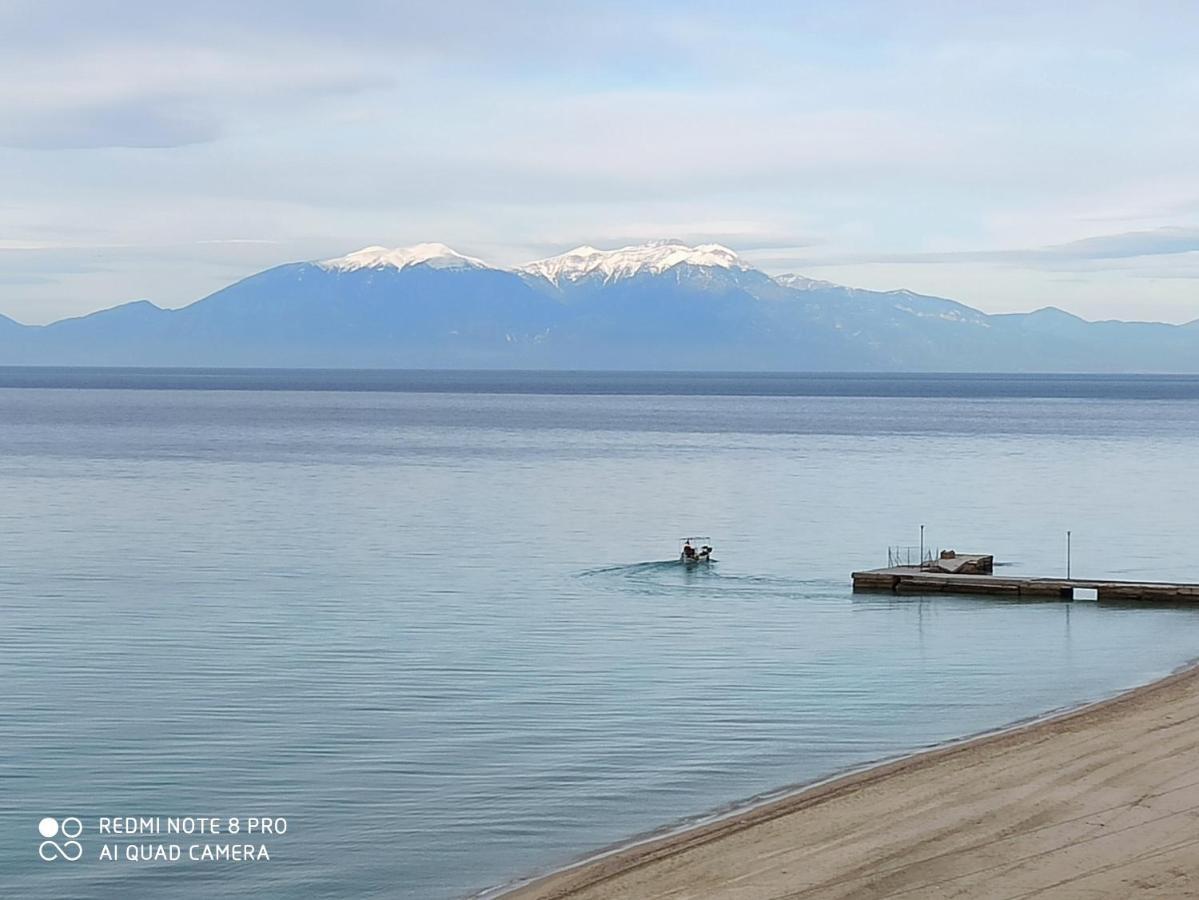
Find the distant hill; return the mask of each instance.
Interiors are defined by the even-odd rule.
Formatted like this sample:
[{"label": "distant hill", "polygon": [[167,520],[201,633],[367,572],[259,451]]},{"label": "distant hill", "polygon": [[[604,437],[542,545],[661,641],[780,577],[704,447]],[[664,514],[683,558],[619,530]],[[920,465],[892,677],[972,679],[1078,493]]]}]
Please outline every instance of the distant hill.
[{"label": "distant hill", "polygon": [[513,269],[496,268],[435,243],[394,250],[374,246],[333,260],[287,264],[253,275],[183,308],[166,311],[145,300],[44,326],[25,326],[0,315],[0,364],[52,365],[630,369],[842,371],[1075,372],[1199,372],[1199,321],[1180,326],[1157,323],[1089,322],[1052,307],[1027,314],[989,315],[954,301],[902,291],[870,292],[794,275],[767,276],[722,246],[658,242],[609,252],[586,247]]}]

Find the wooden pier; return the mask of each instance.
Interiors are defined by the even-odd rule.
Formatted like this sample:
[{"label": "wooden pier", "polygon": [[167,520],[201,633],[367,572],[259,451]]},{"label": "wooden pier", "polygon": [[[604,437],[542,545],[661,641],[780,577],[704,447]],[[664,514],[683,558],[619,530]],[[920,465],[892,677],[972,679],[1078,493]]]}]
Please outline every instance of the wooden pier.
[{"label": "wooden pier", "polygon": [[1101,602],[1131,602],[1184,603],[1199,602],[1199,584],[1029,577],[950,573],[917,566],[901,566],[852,573],[854,592],[867,591],[918,594],[946,593],[1003,595],[1014,598],[1071,600],[1076,598],[1076,591],[1094,592],[1094,598]]}]

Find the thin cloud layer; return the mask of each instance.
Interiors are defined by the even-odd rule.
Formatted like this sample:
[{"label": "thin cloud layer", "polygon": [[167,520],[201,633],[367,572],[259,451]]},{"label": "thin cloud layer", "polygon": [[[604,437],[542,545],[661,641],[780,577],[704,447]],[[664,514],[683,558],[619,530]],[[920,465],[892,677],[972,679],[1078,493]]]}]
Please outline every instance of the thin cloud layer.
[{"label": "thin cloud layer", "polygon": [[1156,229],[1100,235],[1056,245],[1032,248],[912,253],[906,254],[865,254],[824,258],[816,257],[805,260],[808,265],[843,265],[851,263],[874,264],[926,264],[1007,263],[1035,268],[1040,267],[1059,268],[1062,263],[1074,261],[1086,262],[1184,254],[1199,252],[1199,228],[1164,227]]}]

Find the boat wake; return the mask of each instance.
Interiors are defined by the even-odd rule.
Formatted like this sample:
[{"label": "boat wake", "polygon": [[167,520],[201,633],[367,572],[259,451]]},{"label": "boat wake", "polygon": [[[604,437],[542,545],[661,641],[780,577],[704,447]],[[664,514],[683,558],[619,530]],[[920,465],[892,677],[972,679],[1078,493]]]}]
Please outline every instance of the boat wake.
[{"label": "boat wake", "polygon": [[676,558],[668,560],[651,561],[629,564],[615,565],[585,570],[579,573],[579,577],[614,576],[630,576],[634,577],[659,572],[690,572],[715,573],[712,567],[716,560],[707,566],[686,565]]},{"label": "boat wake", "polygon": [[576,577],[589,580],[600,589],[636,594],[659,595],[678,592],[690,595],[697,591],[713,598],[753,597],[765,594],[797,597],[810,595],[813,589],[828,589],[826,581],[764,575],[721,573],[717,560],[705,565],[687,565],[675,559],[607,566],[580,571]]}]

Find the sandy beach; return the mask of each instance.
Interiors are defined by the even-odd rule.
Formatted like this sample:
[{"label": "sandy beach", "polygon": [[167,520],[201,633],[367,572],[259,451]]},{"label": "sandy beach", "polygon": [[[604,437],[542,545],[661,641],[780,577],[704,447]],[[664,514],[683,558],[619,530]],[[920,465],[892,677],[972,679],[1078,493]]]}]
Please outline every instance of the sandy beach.
[{"label": "sandy beach", "polygon": [[1161,681],[1051,719],[931,751],[829,782],[721,821],[652,841],[540,879],[504,895],[505,900],[638,900],[701,898],[740,900],[798,900],[802,898],[1100,898],[1187,898],[1199,896],[1199,669],[1193,667]]}]

